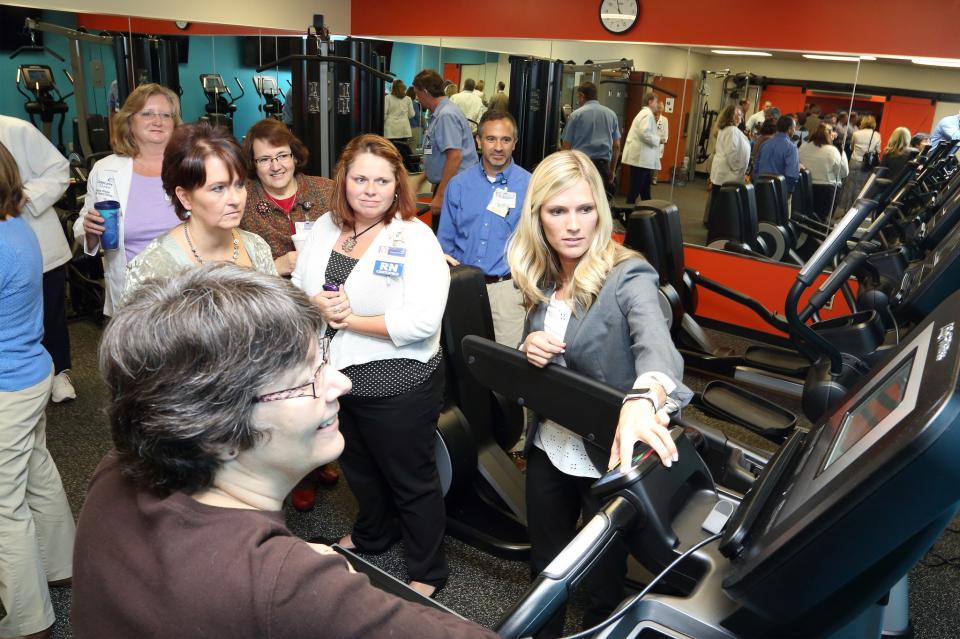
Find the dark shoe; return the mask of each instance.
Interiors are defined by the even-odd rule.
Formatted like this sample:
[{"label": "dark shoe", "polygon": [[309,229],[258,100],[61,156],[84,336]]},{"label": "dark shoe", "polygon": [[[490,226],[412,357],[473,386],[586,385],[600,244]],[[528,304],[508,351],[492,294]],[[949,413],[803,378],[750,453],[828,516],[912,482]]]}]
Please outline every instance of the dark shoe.
[{"label": "dark shoe", "polygon": [[340,474],[337,468],[332,463],[328,463],[314,471],[311,475],[315,477],[317,482],[325,486],[332,486],[336,484],[340,478]]},{"label": "dark shoe", "polygon": [[301,512],[308,512],[314,509],[316,497],[316,489],[313,481],[308,477],[300,482],[292,491],[290,495],[290,500],[295,509]]}]

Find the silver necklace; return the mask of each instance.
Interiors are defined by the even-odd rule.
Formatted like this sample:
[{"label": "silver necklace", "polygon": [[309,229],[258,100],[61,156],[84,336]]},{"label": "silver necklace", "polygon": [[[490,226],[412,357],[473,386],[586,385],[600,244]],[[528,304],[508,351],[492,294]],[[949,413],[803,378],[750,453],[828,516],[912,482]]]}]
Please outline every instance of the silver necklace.
[{"label": "silver necklace", "polygon": [[355,233],[355,226],[353,235],[345,238],[341,244],[341,248],[344,252],[349,254],[356,247],[358,238],[376,226],[380,224],[380,220],[359,233]]},{"label": "silver necklace", "polygon": [[[204,261],[198,253],[195,248],[190,237],[186,223],[183,223],[183,228],[186,241],[194,257],[198,263],[202,265]],[[231,230],[233,238],[232,242],[233,248],[233,252],[231,261],[234,265],[238,262],[239,256],[239,246],[240,242],[236,229]]]}]

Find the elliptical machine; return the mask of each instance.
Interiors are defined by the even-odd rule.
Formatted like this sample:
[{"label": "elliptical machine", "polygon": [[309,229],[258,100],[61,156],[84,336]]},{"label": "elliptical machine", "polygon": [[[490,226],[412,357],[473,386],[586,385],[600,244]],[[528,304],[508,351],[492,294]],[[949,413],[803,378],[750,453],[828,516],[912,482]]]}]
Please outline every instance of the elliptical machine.
[{"label": "elliptical machine", "polygon": [[230,89],[224,82],[221,74],[216,73],[212,74],[200,74],[200,80],[207,102],[205,106],[206,115],[200,120],[208,122],[213,126],[223,128],[233,134],[233,116],[237,109],[235,102],[244,96],[244,91],[239,79],[235,77],[235,81],[240,91],[240,95],[234,97]]},{"label": "elliptical machine", "polygon": [[264,113],[265,117],[280,120],[282,121],[282,114],[285,96],[273,77],[265,75],[255,75],[253,78],[253,83],[256,93],[262,98],[263,103],[258,106],[258,110]]},{"label": "elliptical machine", "polygon": [[[17,68],[17,91],[27,99],[24,107],[32,122],[63,154],[67,153],[63,141],[63,129],[69,108],[65,100],[74,94],[62,95],[56,85],[51,68],[47,65],[25,64]],[[59,116],[57,127],[57,142],[53,137],[53,124],[56,116]],[[31,92],[32,96],[24,91],[24,87]],[[35,119],[39,115],[40,125]]]}]

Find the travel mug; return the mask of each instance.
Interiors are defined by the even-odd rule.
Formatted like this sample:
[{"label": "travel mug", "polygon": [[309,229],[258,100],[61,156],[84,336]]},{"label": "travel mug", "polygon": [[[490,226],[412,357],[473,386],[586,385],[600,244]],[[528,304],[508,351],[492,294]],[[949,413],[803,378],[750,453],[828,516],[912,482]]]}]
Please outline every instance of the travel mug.
[{"label": "travel mug", "polygon": [[94,203],[94,208],[104,220],[104,229],[101,239],[101,246],[106,250],[116,250],[119,246],[119,226],[120,204],[114,200],[107,200]]}]

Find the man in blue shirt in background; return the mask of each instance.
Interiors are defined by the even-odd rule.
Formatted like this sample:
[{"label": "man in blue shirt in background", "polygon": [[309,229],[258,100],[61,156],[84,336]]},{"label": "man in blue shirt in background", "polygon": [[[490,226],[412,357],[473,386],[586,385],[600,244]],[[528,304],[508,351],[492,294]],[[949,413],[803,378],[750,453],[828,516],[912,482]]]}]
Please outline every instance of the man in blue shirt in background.
[{"label": "man in blue shirt in background", "polygon": [[562,149],[566,150],[570,149],[582,151],[593,161],[603,179],[608,198],[613,194],[613,184],[616,173],[616,167],[620,154],[620,130],[618,118],[614,111],[600,104],[597,100],[597,87],[591,82],[584,82],[576,88],[579,106],[569,117],[563,131]]},{"label": "man in blue shirt in background", "polygon": [[756,160],[753,178],[763,174],[784,175],[788,193],[792,193],[798,181],[800,168],[798,149],[792,138],[796,128],[796,122],[791,116],[783,115],[777,121],[777,134],[765,142],[760,148]]},{"label": "man in blue shirt in background", "polygon": [[931,148],[935,148],[942,141],[954,141],[960,139],[960,114],[954,114],[943,118],[939,121],[932,134],[929,141]]},{"label": "man in blue shirt in background", "polygon": [[438,239],[450,265],[464,264],[480,268],[486,276],[488,296],[492,313],[496,342],[516,348],[521,341],[524,319],[522,297],[512,281],[506,258],[506,246],[517,225],[531,175],[511,160],[516,143],[517,127],[514,118],[506,111],[488,111],[480,119],[477,136],[481,150],[481,164],[453,177],[447,186],[438,233]]},{"label": "man in blue shirt in background", "polygon": [[431,210],[436,226],[436,218],[440,215],[447,184],[451,178],[477,164],[478,158],[469,123],[460,108],[446,97],[443,91],[443,80],[437,72],[427,68],[416,75],[412,83],[419,103],[431,112],[430,121],[423,138],[423,161],[425,178],[434,185],[434,197],[431,203]]}]

